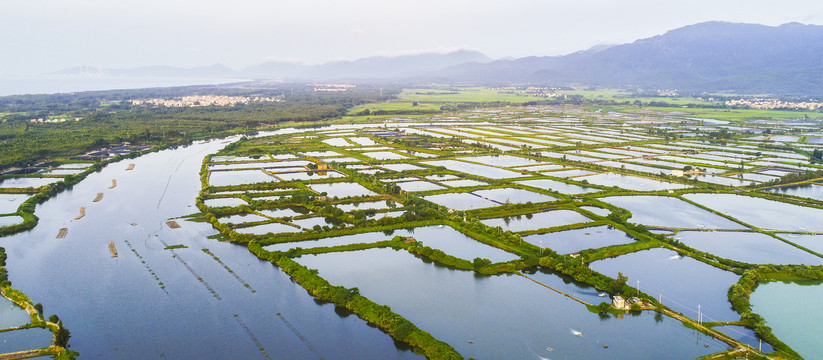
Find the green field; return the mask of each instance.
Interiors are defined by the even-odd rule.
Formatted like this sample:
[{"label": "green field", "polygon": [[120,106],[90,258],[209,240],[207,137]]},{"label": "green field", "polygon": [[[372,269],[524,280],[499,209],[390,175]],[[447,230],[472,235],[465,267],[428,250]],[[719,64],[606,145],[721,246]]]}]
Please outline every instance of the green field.
[{"label": "green field", "polygon": [[[690,109],[675,110],[679,111],[691,113],[690,117],[705,118],[723,120],[736,122],[738,121],[763,119],[768,120],[791,119],[803,118],[807,114],[810,118],[821,117],[820,113],[811,112],[772,110],[746,109],[719,109],[697,108],[688,108]],[[660,107],[645,107],[643,108],[649,110],[668,111],[676,111],[672,108]]]},{"label": "green field", "polygon": [[432,103],[424,103],[420,102],[417,106],[413,106],[413,101],[393,101],[391,102],[374,103],[359,105],[354,107],[347,113],[351,115],[359,113],[368,108],[371,112],[378,111],[394,111],[398,112],[403,111],[432,111],[430,110],[439,111],[441,105]]},{"label": "green field", "polygon": [[439,103],[450,102],[481,103],[500,102],[521,103],[535,101],[547,100],[547,98],[541,97],[505,93],[505,90],[500,90],[478,87],[472,87],[470,88],[461,88],[457,90],[429,89],[405,89],[399,94],[399,98],[404,101],[417,101],[421,103]]}]

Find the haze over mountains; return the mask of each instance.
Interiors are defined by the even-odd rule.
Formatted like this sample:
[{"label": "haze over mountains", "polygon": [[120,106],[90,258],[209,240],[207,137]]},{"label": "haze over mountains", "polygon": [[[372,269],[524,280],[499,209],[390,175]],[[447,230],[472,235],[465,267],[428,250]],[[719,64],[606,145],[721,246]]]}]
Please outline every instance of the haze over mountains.
[{"label": "haze over mountains", "polygon": [[[462,50],[444,54],[426,54],[389,57],[373,57],[315,65],[280,62],[269,62],[236,71],[221,65],[187,69],[157,66],[125,70],[103,70],[104,75],[155,76],[206,76],[262,79],[277,78],[288,80],[352,80],[387,79],[485,85],[599,86],[642,89],[646,90],[675,89],[698,92],[714,92],[727,91],[736,93],[823,96],[823,26],[792,23],[774,27],[762,25],[715,22],[707,22],[675,29],[661,35],[611,47],[602,46],[562,56],[529,57],[493,61],[478,51]],[[65,70],[59,73],[94,73],[96,69],[80,68]]]}]

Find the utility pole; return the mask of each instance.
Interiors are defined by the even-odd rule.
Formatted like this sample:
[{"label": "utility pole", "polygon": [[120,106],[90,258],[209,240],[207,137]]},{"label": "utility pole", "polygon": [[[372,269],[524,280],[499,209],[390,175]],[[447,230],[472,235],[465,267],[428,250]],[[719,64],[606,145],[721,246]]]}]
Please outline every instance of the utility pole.
[{"label": "utility pole", "polygon": [[698,305],[698,313],[697,320],[698,324],[701,324],[702,322],[701,305]]},{"label": "utility pole", "polygon": [[640,297],[639,296],[640,291],[639,288],[640,280],[637,280],[636,292],[636,296]]},{"label": "utility pole", "polygon": [[542,256],[542,251],[543,249],[542,244],[542,240],[540,240],[540,253]]}]

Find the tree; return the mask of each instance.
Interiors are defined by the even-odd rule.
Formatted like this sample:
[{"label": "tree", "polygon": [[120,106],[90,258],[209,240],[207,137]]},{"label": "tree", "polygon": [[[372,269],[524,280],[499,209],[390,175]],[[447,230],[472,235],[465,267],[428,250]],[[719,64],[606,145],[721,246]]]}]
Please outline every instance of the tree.
[{"label": "tree", "polygon": [[628,276],[627,278],[622,272],[619,272],[617,278],[612,281],[609,287],[611,291],[610,292],[614,294],[617,294],[622,293],[622,289],[626,284],[628,280]]},{"label": "tree", "polygon": [[58,316],[55,314],[53,314],[49,316],[49,321],[53,323],[58,323],[60,321]]},{"label": "tree", "polygon": [[71,336],[70,331],[63,327],[62,321],[58,321],[57,326],[58,324],[58,330],[55,336],[54,340],[54,344],[61,347],[68,347],[68,341]]},{"label": "tree", "polygon": [[608,314],[608,313],[611,308],[611,304],[610,304],[606,302],[602,302],[598,305],[597,309],[599,314],[604,315]]}]

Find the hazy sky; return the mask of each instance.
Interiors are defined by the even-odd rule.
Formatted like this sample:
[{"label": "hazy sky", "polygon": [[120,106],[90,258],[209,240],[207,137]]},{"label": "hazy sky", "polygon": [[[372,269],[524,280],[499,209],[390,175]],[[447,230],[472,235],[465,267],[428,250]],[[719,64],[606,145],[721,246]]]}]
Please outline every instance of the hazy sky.
[{"label": "hazy sky", "polygon": [[122,68],[150,65],[197,66],[221,63],[236,69],[271,60],[291,60],[313,63],[370,56],[465,48],[478,50],[493,58],[565,54],[600,44],[624,43],[659,34],[686,25],[712,20],[778,25],[789,22],[823,25],[823,3],[819,0],[758,0],[740,1],[710,0],[505,0],[292,0],[288,1],[266,0],[0,0],[0,74],[42,73],[80,65]]}]

